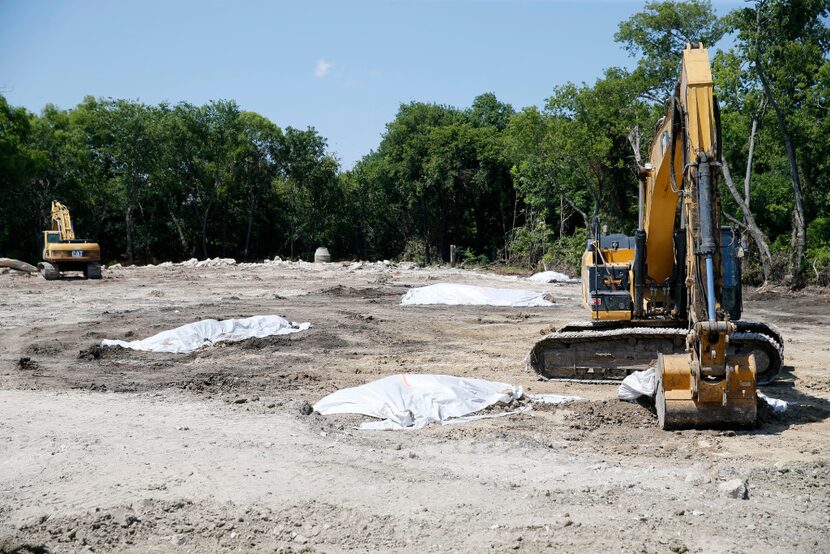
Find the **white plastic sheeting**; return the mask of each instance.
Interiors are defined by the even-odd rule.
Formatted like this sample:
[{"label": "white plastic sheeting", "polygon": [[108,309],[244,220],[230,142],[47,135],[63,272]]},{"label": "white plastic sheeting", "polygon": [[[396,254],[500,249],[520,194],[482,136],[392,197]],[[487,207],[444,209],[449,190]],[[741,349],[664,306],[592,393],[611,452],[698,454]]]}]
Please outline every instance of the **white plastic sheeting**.
[{"label": "white plastic sheeting", "polygon": [[579,282],[579,279],[569,277],[569,276],[563,273],[552,271],[543,271],[535,274],[527,278],[530,281],[549,283],[574,283]]},{"label": "white plastic sheeting", "polygon": [[310,323],[294,323],[275,315],[262,315],[241,319],[231,319],[219,321],[212,319],[202,320],[162,332],[142,340],[131,341],[113,340],[103,340],[101,346],[118,346],[135,350],[171,353],[185,353],[223,341],[233,342],[255,337],[262,337],[295,333],[309,329]]},{"label": "white plastic sheeting", "polygon": [[651,367],[646,370],[634,372],[624,378],[618,389],[618,395],[621,400],[634,401],[641,396],[653,397],[656,391],[656,367]]},{"label": "white plastic sheeting", "polygon": [[552,404],[557,405],[564,404],[583,399],[578,396],[551,394],[533,394],[529,395],[530,401],[545,404]]},{"label": "white plastic sheeting", "polygon": [[232,258],[221,258],[217,257],[212,259],[198,260],[193,258],[175,265],[186,267],[195,267],[199,268],[204,267],[216,267],[236,265],[236,260]]},{"label": "white plastic sheeting", "polygon": [[385,430],[412,428],[421,428],[430,423],[445,424],[510,414],[470,415],[496,403],[509,403],[523,396],[523,387],[504,383],[442,375],[416,374],[400,374],[384,378],[356,387],[339,390],[318,401],[312,408],[323,415],[340,414],[361,414],[383,420],[376,422],[363,422],[360,429]]},{"label": "white plastic sheeting", "polygon": [[543,307],[552,306],[553,303],[545,299],[543,293],[520,289],[494,288],[460,284],[440,283],[433,285],[411,289],[402,297],[401,305],[483,305],[505,307]]},{"label": "white plastic sheeting", "polygon": [[786,412],[788,408],[788,402],[784,400],[772,398],[759,391],[756,391],[758,398],[766,402],[770,407],[774,413],[779,414]]}]

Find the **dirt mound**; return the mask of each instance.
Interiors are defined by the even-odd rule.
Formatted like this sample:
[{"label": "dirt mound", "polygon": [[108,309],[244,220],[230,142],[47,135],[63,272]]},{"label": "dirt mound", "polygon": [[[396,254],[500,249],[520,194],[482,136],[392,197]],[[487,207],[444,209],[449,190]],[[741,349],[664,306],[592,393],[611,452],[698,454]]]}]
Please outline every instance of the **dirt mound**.
[{"label": "dirt mound", "polygon": [[237,346],[244,350],[261,350],[267,348],[278,348],[282,346],[290,346],[291,339],[286,335],[281,335],[279,336],[255,337],[241,341],[220,343],[218,346],[224,347]]},{"label": "dirt mound", "polygon": [[49,554],[49,549],[43,544],[39,545],[31,544],[16,537],[11,536],[0,538],[0,554]]},{"label": "dirt mound", "polygon": [[84,349],[80,350],[78,355],[78,359],[90,361],[98,360],[104,356],[105,348],[101,346],[96,344]]},{"label": "dirt mound", "polygon": [[51,342],[33,343],[27,346],[25,353],[31,355],[45,355],[49,356],[57,354],[64,350],[65,346],[61,342],[49,341]]},{"label": "dirt mound", "polygon": [[[18,545],[14,552],[47,552],[55,549],[71,551],[86,549],[90,551],[152,550],[167,551],[179,547],[187,551],[256,551],[311,552],[314,544],[335,544],[345,550],[369,548],[376,550],[405,544],[402,534],[388,516],[372,516],[362,519],[347,508],[316,502],[304,503],[279,511],[261,507],[240,507],[230,503],[216,504],[187,500],[165,501],[147,499],[135,504],[95,510],[72,518],[51,518],[44,515],[21,527],[20,531],[32,539],[28,544],[10,540],[9,545]],[[364,533],[352,534],[349,527],[360,522]]]},{"label": "dirt mound", "polygon": [[403,294],[403,288],[385,287],[375,287],[357,288],[340,285],[318,291],[320,294],[338,297],[351,297],[369,299],[375,299],[390,296],[397,296]]},{"label": "dirt mound", "polygon": [[570,413],[567,418],[571,428],[585,430],[593,430],[608,426],[645,427],[653,427],[656,422],[656,414],[653,409],[645,404],[635,403],[616,400],[602,400],[604,401],[576,402],[564,406]]},{"label": "dirt mound", "polygon": [[239,341],[217,343],[210,347],[204,348],[198,351],[202,358],[214,356],[224,356],[226,349],[238,348],[244,350],[275,350],[286,349],[296,346],[300,346],[304,349],[319,348],[325,351],[347,347],[351,343],[328,331],[318,330],[312,328],[312,330],[292,335],[278,335],[263,337],[255,337]]},{"label": "dirt mound", "polygon": [[196,392],[225,393],[237,390],[243,385],[247,383],[247,379],[241,382],[239,377],[223,373],[209,373],[197,375],[188,379],[167,383],[171,387]]},{"label": "dirt mound", "polygon": [[17,363],[18,370],[22,370],[33,371],[39,369],[39,365],[36,361],[29,357],[20,357]]}]

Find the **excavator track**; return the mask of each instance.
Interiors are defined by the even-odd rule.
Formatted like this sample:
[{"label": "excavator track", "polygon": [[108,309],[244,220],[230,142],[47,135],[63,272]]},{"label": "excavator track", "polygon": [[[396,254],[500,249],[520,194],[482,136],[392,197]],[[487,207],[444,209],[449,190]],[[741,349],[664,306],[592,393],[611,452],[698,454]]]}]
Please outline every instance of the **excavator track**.
[{"label": "excavator track", "polygon": [[[542,378],[548,380],[570,380],[604,382],[620,381],[634,371],[643,370],[656,364],[658,353],[668,354],[683,354],[686,350],[687,327],[635,327],[615,322],[587,322],[568,324],[537,342],[526,358],[526,364]],[[755,354],[757,370],[756,379],[758,384],[767,384],[775,380],[783,364],[783,341],[777,329],[761,322],[737,321],[737,331],[730,336],[728,355],[740,355]]]}]

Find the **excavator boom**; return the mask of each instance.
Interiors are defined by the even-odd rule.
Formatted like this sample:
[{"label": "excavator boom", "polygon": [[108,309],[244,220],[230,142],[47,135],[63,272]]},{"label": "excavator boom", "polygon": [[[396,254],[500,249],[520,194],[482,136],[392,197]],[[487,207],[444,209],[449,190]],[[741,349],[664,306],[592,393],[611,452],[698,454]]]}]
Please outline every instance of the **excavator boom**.
[{"label": "excavator boom", "polygon": [[60,232],[60,239],[66,241],[70,241],[75,239],[75,235],[69,211],[64,205],[56,201],[53,201],[51,210],[52,230]]}]

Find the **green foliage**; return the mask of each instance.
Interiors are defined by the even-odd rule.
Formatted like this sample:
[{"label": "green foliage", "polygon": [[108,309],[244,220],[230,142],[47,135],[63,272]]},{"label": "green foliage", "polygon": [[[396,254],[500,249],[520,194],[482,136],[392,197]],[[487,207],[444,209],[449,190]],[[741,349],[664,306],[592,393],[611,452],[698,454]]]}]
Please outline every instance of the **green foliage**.
[{"label": "green foliage", "polygon": [[809,224],[807,233],[808,237],[808,246],[812,248],[816,248],[826,244],[830,244],[830,217],[818,217]]},{"label": "green foliage", "polygon": [[490,261],[486,255],[477,255],[472,249],[461,247],[459,247],[456,252],[457,262],[466,267],[483,266],[489,265]]},{"label": "green foliage", "polygon": [[469,110],[416,102],[402,105],[395,119],[390,123],[378,149],[360,161],[350,176],[360,207],[357,212],[357,226],[372,234],[373,244],[363,250],[387,257],[395,255],[409,241],[416,239],[424,245],[423,258],[428,263],[449,259],[449,245],[463,245],[489,257],[495,257],[513,223],[512,218],[516,195],[504,149],[504,129],[513,112],[510,106],[499,102],[491,93],[476,98]]},{"label": "green foliage", "polygon": [[830,286],[830,244],[825,245],[808,249],[807,258],[807,264],[810,269],[808,272],[810,280],[815,284],[821,286]]},{"label": "green foliage", "polygon": [[400,257],[402,261],[408,261],[420,264],[424,264],[427,262],[426,257],[426,246],[422,240],[412,239],[407,241]]},{"label": "green foliage", "polygon": [[585,251],[589,235],[586,229],[578,229],[573,235],[561,237],[561,238],[552,243],[545,258],[548,266],[552,269],[562,271],[569,275],[579,275],[581,270],[581,262],[582,256]]},{"label": "green foliage", "polygon": [[338,249],[349,206],[345,199],[346,181],[340,177],[337,161],[327,152],[325,139],[313,130],[281,129],[260,115],[241,111],[233,101],[216,101],[200,107],[188,104],[150,106],[130,100],[101,100],[89,97],[67,112],[47,105],[39,117],[11,107],[0,96],[0,192],[7,201],[0,206],[0,253],[34,261],[38,258],[38,236],[48,225],[51,199],[61,200],[71,208],[77,232],[100,242],[106,260],[157,260],[230,255],[242,259],[288,253],[309,256],[320,243]]},{"label": "green foliage", "polygon": [[754,4],[731,12],[724,20],[735,37],[735,45],[729,55],[746,63],[747,71],[741,76],[746,90],[761,90],[774,118],[768,124],[777,131],[777,142],[782,146],[794,199],[792,245],[792,275],[796,284],[803,281],[806,241],[805,225],[814,217],[828,214],[827,191],[830,186],[827,173],[828,127],[826,106],[822,104],[828,92],[826,75],[830,74],[830,29],[827,25],[830,5],[826,0],[758,0]]},{"label": "green foliage", "polygon": [[640,59],[634,72],[635,81],[641,85],[641,94],[659,102],[670,95],[676,81],[679,64],[678,53],[689,43],[695,45],[702,42],[705,47],[713,47],[725,33],[725,25],[715,14],[709,1],[705,0],[684,1],[649,1],[644,4],[644,9],[619,25],[619,29],[614,38],[631,55]]},{"label": "green foliage", "polygon": [[515,229],[508,246],[509,252],[507,261],[510,265],[535,268],[545,255],[548,246],[551,240],[552,232],[548,225],[542,219]]}]

